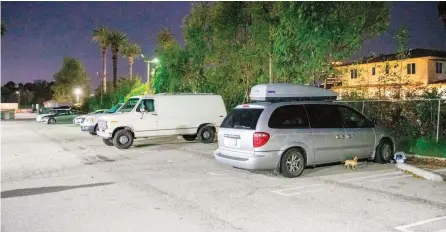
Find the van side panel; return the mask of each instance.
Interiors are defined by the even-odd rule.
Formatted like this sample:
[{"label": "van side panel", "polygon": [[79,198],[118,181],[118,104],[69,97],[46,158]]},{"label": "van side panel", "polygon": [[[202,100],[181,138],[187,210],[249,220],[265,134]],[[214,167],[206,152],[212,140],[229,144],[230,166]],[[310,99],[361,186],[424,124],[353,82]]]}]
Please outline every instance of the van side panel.
[{"label": "van side panel", "polygon": [[159,135],[173,135],[196,134],[199,126],[205,123],[209,123],[213,124],[218,128],[226,116],[226,110],[222,98],[217,95],[162,95],[155,97],[155,111],[158,116],[158,123]]}]

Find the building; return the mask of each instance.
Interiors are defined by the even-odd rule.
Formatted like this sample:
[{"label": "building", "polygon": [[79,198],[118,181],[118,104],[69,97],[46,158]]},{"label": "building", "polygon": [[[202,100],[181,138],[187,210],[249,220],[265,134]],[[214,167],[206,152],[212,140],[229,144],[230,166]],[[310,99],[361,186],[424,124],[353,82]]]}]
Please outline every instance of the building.
[{"label": "building", "polygon": [[410,94],[430,88],[436,88],[441,91],[446,91],[446,51],[431,50],[425,49],[412,49],[400,54],[391,54],[365,58],[354,62],[338,64],[335,67],[336,73],[334,78],[327,79],[326,86],[337,92],[341,97],[354,94],[367,98],[374,98],[378,99],[387,98],[404,98],[410,96]]}]

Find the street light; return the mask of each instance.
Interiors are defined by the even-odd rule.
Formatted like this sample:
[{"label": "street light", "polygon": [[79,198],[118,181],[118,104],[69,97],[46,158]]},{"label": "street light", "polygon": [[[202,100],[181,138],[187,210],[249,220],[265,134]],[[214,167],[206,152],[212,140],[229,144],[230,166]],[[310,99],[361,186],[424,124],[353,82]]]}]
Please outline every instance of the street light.
[{"label": "street light", "polygon": [[20,91],[19,91],[14,92],[18,95],[18,107],[20,107]]},{"label": "street light", "polygon": [[76,88],[74,91],[74,92],[76,96],[76,101],[79,105],[80,97],[81,93],[82,95],[82,89],[80,88]]},{"label": "street light", "polygon": [[[150,63],[152,63],[156,64],[160,61],[156,58],[155,58],[151,60],[148,60],[144,59],[144,62],[148,63],[147,64],[147,82],[149,86],[149,92],[151,89],[151,82],[150,67]],[[140,57],[145,58],[143,54],[140,55],[142,56]]]}]

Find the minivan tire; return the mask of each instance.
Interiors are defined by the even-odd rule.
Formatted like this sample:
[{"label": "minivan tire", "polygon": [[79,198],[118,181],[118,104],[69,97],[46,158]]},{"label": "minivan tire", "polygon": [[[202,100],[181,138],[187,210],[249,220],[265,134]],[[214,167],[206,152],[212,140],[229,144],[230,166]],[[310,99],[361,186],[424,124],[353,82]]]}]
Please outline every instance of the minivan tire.
[{"label": "minivan tire", "polygon": [[387,139],[382,139],[377,148],[376,153],[374,158],[374,162],[376,163],[383,164],[388,163],[391,161],[393,152],[392,145],[392,143]]},{"label": "minivan tire", "polygon": [[189,141],[195,141],[197,137],[197,135],[184,135],[182,136],[184,140]]},{"label": "minivan tire", "polygon": [[133,142],[133,136],[131,132],[128,130],[122,129],[118,131],[114,134],[113,141],[114,146],[118,148],[119,149],[127,149],[132,146]]},{"label": "minivan tire", "polygon": [[198,134],[199,140],[203,143],[211,143],[214,141],[215,135],[215,128],[211,126],[205,126],[199,129]]},{"label": "minivan tire", "polygon": [[57,121],[53,118],[48,119],[48,122],[46,123],[51,124],[55,124],[56,122]]},{"label": "minivan tire", "polygon": [[103,138],[102,140],[105,145],[110,146],[114,146],[113,142],[109,139],[107,139]]},{"label": "minivan tire", "polygon": [[97,135],[98,127],[98,126],[97,124],[94,128],[94,130],[89,132],[91,135]]},{"label": "minivan tire", "polygon": [[292,148],[288,150],[282,155],[281,162],[281,172],[284,177],[293,178],[297,177],[301,175],[305,168],[306,163],[305,161],[305,157],[301,149],[296,148]]}]

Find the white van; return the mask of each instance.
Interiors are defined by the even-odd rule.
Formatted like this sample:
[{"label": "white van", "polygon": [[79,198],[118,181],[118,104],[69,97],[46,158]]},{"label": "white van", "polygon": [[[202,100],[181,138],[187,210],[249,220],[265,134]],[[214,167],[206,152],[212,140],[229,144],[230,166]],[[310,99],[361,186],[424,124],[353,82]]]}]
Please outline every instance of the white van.
[{"label": "white van", "polygon": [[185,140],[192,141],[197,138],[204,143],[209,143],[213,141],[218,128],[226,116],[226,111],[224,103],[220,95],[208,94],[156,94],[158,95],[138,96],[130,98],[117,112],[122,114],[115,114],[103,116],[98,120],[98,128],[97,135],[103,138],[105,144],[111,146],[115,146],[120,149],[127,149],[133,144],[133,140],[137,138],[160,136],[182,135]]}]

